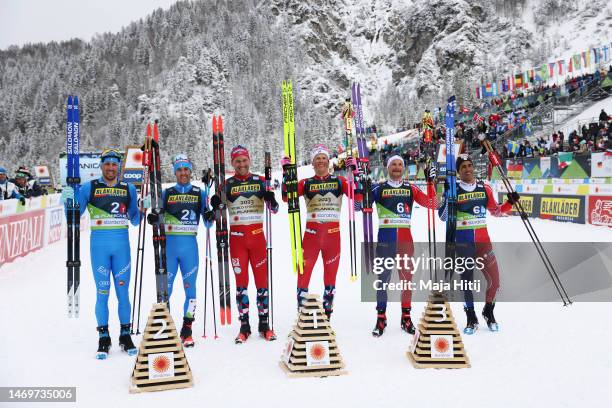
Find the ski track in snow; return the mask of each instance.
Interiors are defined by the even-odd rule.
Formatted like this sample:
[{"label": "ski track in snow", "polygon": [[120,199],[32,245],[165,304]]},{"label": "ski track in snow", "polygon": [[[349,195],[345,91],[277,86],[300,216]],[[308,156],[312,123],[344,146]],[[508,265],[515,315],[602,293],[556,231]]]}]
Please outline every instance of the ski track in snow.
[{"label": "ski track in snow", "polygon": [[[212,339],[212,315],[208,314],[208,338],[203,340],[204,235],[202,226],[199,236],[201,254],[198,284],[199,303],[194,332],[196,347],[185,350],[194,378],[194,388],[139,394],[128,394],[134,359],[119,351],[117,307],[114,292],[110,297],[110,327],[113,345],[107,361],[97,361],[94,356],[97,345],[96,323],[94,313],[95,287],[91,277],[88,230],[82,234],[81,317],[73,320],[66,317],[66,295],[65,243],[57,243],[3,267],[0,271],[1,320],[4,324],[0,344],[0,384],[4,386],[76,386],[78,407],[122,407],[129,406],[166,407],[179,401],[185,406],[214,406],[225,405],[319,407],[337,406],[370,407],[426,404],[430,406],[494,406],[515,407],[536,406],[574,407],[579,406],[599,407],[610,406],[609,375],[612,365],[612,355],[604,350],[612,331],[602,318],[612,314],[611,303],[576,303],[566,309],[558,303],[500,303],[495,311],[502,330],[495,334],[488,332],[482,318],[480,329],[475,335],[462,337],[473,368],[457,370],[414,369],[405,356],[411,338],[399,328],[400,304],[390,302],[388,310],[389,325],[383,337],[375,340],[370,334],[375,322],[375,304],[360,302],[360,285],[349,281],[348,225],[343,221],[342,259],[337,281],[337,293],[332,325],[337,334],[337,342],[349,374],[341,377],[288,379],[278,365],[283,347],[296,317],[295,294],[296,279],[291,270],[286,207],[282,205],[279,214],[273,217],[274,327],[279,339],[267,344],[255,334],[245,345],[235,345],[233,340],[238,331],[236,303],[232,296],[233,326],[219,327],[219,340]],[[531,220],[542,241],[611,241],[612,230],[602,227],[538,220]],[[518,217],[489,218],[490,236],[496,241],[528,241],[528,236]],[[150,230],[148,232],[140,330],[156,297]],[[413,222],[414,240],[427,240],[426,214],[423,208],[415,208]],[[184,293],[179,282],[173,296],[172,316],[180,328]],[[323,288],[320,260],[311,279],[310,293],[321,293]],[[252,327],[257,325],[254,284],[249,287]],[[460,302],[452,305],[460,330],[465,325],[465,317]],[[132,260],[134,265],[138,229],[131,227]],[[424,303],[415,303],[412,310],[415,321],[420,318]],[[444,224],[437,220],[437,237],[444,237]],[[361,240],[361,215],[357,215],[357,233]],[[511,273],[500,264],[501,274]],[[132,268],[130,299],[134,283]],[[140,336],[134,336],[135,344],[140,343]],[[217,283],[216,265],[213,277]],[[233,297],[235,285],[231,276]]]}]

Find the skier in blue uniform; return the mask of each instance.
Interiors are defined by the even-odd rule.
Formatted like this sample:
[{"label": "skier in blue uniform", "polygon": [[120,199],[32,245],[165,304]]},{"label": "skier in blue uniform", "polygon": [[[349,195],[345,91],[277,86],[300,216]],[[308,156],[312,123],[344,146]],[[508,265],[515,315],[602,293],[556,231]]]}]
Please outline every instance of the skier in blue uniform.
[{"label": "skier in blue uniform", "polygon": [[[140,216],[137,192],[134,186],[118,180],[118,175],[123,154],[117,149],[105,149],[101,156],[102,178],[87,182],[79,188],[77,200],[80,206],[80,215],[84,213],[85,209],[89,210],[91,222],[90,250],[92,267],[97,293],[95,310],[99,335],[99,344],[96,357],[101,360],[106,358],[111,345],[108,323],[109,316],[108,303],[112,277],[118,302],[118,312],[120,324],[120,332],[119,341],[120,347],[130,355],[135,355],[137,351],[130,337],[131,324],[130,319],[131,306],[129,299],[129,290],[131,267],[130,248],[128,230],[130,221],[134,226],[139,225]],[[74,190],[68,186],[63,189],[62,199],[65,204],[68,198],[74,199]]]},{"label": "skier in blue uniform", "polygon": [[[198,246],[196,237],[199,224],[200,214],[208,225],[214,220],[214,212],[207,210],[208,198],[204,190],[199,187],[191,185],[190,181],[193,168],[191,163],[185,154],[176,155],[173,161],[173,167],[177,182],[175,185],[163,191],[162,197],[166,238],[166,265],[168,276],[168,296],[172,294],[174,280],[180,266],[185,294],[183,325],[180,334],[184,347],[192,347],[194,343],[192,336],[192,327],[196,305],[196,282],[199,265],[199,257]],[[149,214],[149,222],[156,222],[157,214]]]}]

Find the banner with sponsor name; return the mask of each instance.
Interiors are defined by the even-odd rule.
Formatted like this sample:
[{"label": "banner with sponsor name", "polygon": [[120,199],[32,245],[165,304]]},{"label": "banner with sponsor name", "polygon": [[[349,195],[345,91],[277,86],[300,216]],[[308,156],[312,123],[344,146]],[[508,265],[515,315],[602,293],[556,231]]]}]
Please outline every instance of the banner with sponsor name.
[{"label": "banner with sponsor name", "polygon": [[40,249],[44,246],[45,216],[45,210],[38,209],[7,216],[0,217],[0,266],[26,255],[33,251]]},{"label": "banner with sponsor name", "polygon": [[[87,153],[79,153],[79,164],[81,185],[87,182],[95,179],[99,179],[102,175],[100,164],[100,157],[101,153],[96,153],[91,152]],[[59,158],[60,170],[60,181],[63,187],[65,186],[67,171],[67,163],[66,154],[62,153]]]},{"label": "banner with sponsor name", "polygon": [[612,227],[612,196],[589,196],[589,202],[588,221],[590,224],[597,225]]},{"label": "banner with sponsor name", "polygon": [[141,186],[143,177],[143,169],[144,167],[142,163],[143,157],[143,152],[139,146],[126,146],[125,157],[122,163],[121,181],[133,184],[138,188]]},{"label": "banner with sponsor name", "polygon": [[[529,217],[584,224],[586,223],[586,196],[570,195],[532,194],[528,194],[520,193],[520,201],[525,211]],[[503,202],[506,198],[506,193],[498,193],[499,202]],[[514,206],[510,214],[515,215],[519,215]]]},{"label": "banner with sponsor name", "polygon": [[[64,208],[59,193],[26,200],[26,206],[19,204],[18,200],[0,200],[0,267],[32,252],[59,241],[65,237],[66,233]],[[81,230],[85,230],[88,226],[88,213],[84,212],[81,222]]]}]

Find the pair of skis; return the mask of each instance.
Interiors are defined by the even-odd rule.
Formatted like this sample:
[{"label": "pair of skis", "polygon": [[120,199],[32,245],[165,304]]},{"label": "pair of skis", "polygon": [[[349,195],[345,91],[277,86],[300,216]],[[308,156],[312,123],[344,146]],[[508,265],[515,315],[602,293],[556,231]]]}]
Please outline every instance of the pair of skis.
[{"label": "pair of skis", "polygon": [[145,142],[145,151],[150,151],[150,161],[148,167],[149,175],[151,206],[151,213],[157,215],[155,222],[152,222],[153,232],[153,239],[155,263],[155,270],[157,301],[159,303],[169,303],[168,288],[168,283],[166,259],[166,243],[165,228],[163,216],[163,212],[161,170],[159,144],[159,133],[157,123],[153,124],[153,138],[151,138],[150,125],[147,126],[147,136]]},{"label": "pair of skis", "polygon": [[293,271],[297,274],[303,274],[303,267],[304,263],[303,258],[301,225],[298,189],[297,166],[295,144],[295,139],[294,100],[293,96],[292,81],[282,81],[282,101],[283,117],[284,139],[284,156],[291,158],[291,164],[284,167],[284,179],[288,203],[288,208]]},{"label": "pair of skis", "polygon": [[[270,327],[273,331],[274,326],[273,323],[273,286],[272,253],[272,211],[269,203],[267,203],[265,210],[265,223],[266,237],[267,259],[269,290],[269,305]],[[272,191],[271,183],[272,173],[271,160],[271,156],[270,152],[265,152],[264,169],[266,191]]]},{"label": "pair of skis", "polygon": [[214,181],[216,194],[220,197],[222,203],[216,214],[216,236],[218,263],[219,285],[220,313],[220,321],[221,325],[231,324],[231,305],[229,271],[229,239],[227,217],[225,183],[225,163],[224,150],[223,121],[222,117],[213,116],[212,124],[213,136],[213,152],[215,180]]},{"label": "pair of skis", "polygon": [[[205,279],[204,302],[204,321],[203,338],[206,338],[206,325],[208,281],[210,275],[210,291],[212,306],[214,329],[214,338],[218,339],[217,331],[216,314],[216,310],[214,298],[214,282],[213,278],[212,255],[210,229],[210,225],[205,225],[206,230],[205,255]],[[212,174],[212,171],[209,167],[208,170],[203,171],[202,181],[204,186],[206,197],[209,197],[211,188],[214,182],[214,178]]]},{"label": "pair of skis", "polygon": [[370,169],[369,150],[367,144],[361,98],[360,83],[353,83],[352,88],[352,97],[355,102],[356,116],[356,127],[358,151],[358,163],[362,173],[362,177],[361,181],[363,189],[362,216],[363,216],[363,241],[365,245],[366,253],[365,265],[371,265],[374,255],[372,245],[374,241],[373,234],[373,224],[372,219],[373,205],[371,193],[372,185],[372,181],[370,175]]},{"label": "pair of skis", "polygon": [[[457,214],[457,194],[456,171],[456,162],[454,146],[455,132],[454,128],[455,106],[455,97],[451,96],[448,101],[445,114],[445,121],[446,131],[445,135],[446,157],[446,177],[448,188],[446,192],[447,217],[446,224],[446,232],[445,255],[446,259],[456,259],[456,236]],[[447,282],[452,275],[453,270],[447,270],[445,275]]]},{"label": "pair of skis", "polygon": [[[356,242],[355,209],[355,183],[353,170],[352,166],[346,166],[348,186],[348,199],[350,254],[350,278],[353,282],[357,280],[357,270],[356,261],[357,257]],[[342,117],[344,122],[345,132],[345,139],[347,159],[353,155],[353,129],[355,112],[353,105],[350,100],[346,101],[342,109]]]},{"label": "pair of skis", "polygon": [[66,185],[72,188],[74,193],[74,198],[70,198],[66,200],[67,216],[67,295],[68,317],[79,318],[80,298],[80,208],[78,198],[78,193],[80,185],[79,157],[80,149],[80,133],[79,102],[78,97],[70,95],[67,99],[66,151],[67,157],[67,170]]},{"label": "pair of skis", "polygon": [[[141,217],[139,225],[134,288],[132,307],[132,330],[131,334],[140,334],[139,330],[142,292],[142,286],[144,263],[144,251],[146,239],[146,221],[148,209],[144,207],[143,200],[140,200],[140,207]],[[149,122],[146,128],[146,135],[144,143],[141,149],[143,152],[142,157],[143,173],[140,193],[142,198],[150,196],[150,166],[152,162],[151,142],[152,134],[152,128]],[[153,129],[155,140],[158,141],[159,135],[157,124],[155,122]],[[135,311],[138,310],[136,317],[136,332],[134,332]]]}]

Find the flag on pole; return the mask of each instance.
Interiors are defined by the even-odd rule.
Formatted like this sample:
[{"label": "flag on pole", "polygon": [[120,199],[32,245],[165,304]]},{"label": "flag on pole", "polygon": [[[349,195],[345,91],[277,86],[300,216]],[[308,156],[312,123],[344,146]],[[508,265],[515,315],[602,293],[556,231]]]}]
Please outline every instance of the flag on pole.
[{"label": "flag on pole", "polygon": [[559,60],[558,63],[558,75],[563,75],[564,68],[565,62],[564,60]]},{"label": "flag on pole", "polygon": [[514,89],[519,88],[522,86],[522,78],[520,74],[515,74],[511,76],[512,80],[512,90],[516,90]]}]

